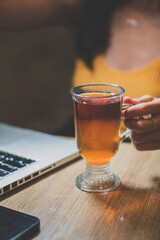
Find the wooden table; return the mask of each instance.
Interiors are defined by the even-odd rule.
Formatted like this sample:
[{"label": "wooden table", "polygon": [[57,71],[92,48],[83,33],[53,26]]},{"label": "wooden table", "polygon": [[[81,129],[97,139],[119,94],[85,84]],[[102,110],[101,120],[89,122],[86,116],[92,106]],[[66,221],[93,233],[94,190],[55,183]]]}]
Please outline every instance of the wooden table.
[{"label": "wooden table", "polygon": [[37,216],[40,220],[41,224],[41,232],[33,239],[40,240],[93,240],[156,240],[160,240],[160,151],[137,152],[130,143],[122,143],[118,152],[114,158],[111,165],[112,171],[117,174],[121,178],[122,184],[118,190],[105,195],[96,194],[83,192],[75,186],[75,177],[84,170],[85,166],[84,160],[79,160],[58,169],[34,182],[31,183],[21,189],[7,195],[1,199],[1,205],[7,207],[33,215]]}]

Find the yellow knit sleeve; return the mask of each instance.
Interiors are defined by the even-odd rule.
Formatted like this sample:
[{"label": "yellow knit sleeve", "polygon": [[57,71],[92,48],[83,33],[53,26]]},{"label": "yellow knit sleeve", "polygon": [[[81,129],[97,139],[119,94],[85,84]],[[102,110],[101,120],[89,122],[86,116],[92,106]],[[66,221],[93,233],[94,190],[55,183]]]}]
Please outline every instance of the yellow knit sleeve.
[{"label": "yellow knit sleeve", "polygon": [[75,64],[75,69],[73,74],[72,85],[75,86],[84,84],[89,83],[91,83],[93,79],[93,73],[86,65],[83,61],[78,59]]}]

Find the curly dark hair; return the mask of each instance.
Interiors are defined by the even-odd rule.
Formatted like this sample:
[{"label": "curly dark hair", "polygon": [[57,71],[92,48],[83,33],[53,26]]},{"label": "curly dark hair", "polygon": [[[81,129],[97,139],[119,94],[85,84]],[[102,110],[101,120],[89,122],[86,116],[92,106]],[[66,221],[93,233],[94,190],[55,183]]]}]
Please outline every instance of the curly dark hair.
[{"label": "curly dark hair", "polygon": [[[112,20],[113,15],[115,10],[128,5],[136,1],[141,3],[141,1],[133,0],[81,0],[81,12],[79,16],[80,18],[78,22],[78,26],[76,27],[75,36],[75,44],[77,53],[77,57],[82,59],[88,66],[88,67],[92,68],[92,62],[95,56],[99,54],[104,53],[107,48],[108,48],[110,40],[110,28]],[[148,4],[152,4],[156,2],[158,5],[158,9],[160,9],[160,0],[155,0],[151,1],[149,0],[143,0]]]}]

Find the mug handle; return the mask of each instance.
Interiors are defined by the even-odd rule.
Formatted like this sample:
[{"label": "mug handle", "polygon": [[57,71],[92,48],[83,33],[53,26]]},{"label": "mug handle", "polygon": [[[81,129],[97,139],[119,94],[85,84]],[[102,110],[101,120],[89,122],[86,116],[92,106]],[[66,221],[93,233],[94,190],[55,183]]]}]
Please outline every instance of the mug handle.
[{"label": "mug handle", "polygon": [[[132,134],[132,130],[128,129],[121,134],[120,135],[120,142],[122,142]],[[126,110],[126,108],[127,108],[132,105],[130,104],[122,104],[122,111]]]}]

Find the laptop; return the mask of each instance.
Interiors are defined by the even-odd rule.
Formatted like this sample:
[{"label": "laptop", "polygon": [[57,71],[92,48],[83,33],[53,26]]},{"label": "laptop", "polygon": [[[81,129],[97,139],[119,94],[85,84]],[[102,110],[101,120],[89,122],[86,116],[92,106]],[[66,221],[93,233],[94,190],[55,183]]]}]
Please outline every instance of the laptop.
[{"label": "laptop", "polygon": [[0,196],[40,176],[56,168],[76,159],[80,157],[78,151],[75,141],[70,139],[65,138],[36,131],[28,129],[21,128],[1,123],[0,122]]}]

